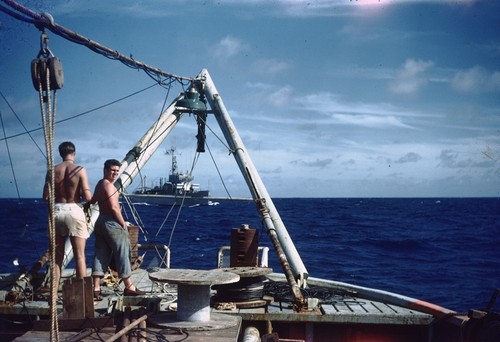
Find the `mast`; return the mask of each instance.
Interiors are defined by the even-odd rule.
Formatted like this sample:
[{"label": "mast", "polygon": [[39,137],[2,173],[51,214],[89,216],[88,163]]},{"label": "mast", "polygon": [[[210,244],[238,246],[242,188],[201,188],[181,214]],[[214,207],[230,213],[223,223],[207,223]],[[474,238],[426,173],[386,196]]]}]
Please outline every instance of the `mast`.
[{"label": "mast", "polygon": [[254,165],[240,137],[214,84],[207,70],[203,69],[200,73],[197,78],[203,80],[205,87],[203,90],[206,94],[206,98],[214,112],[215,116],[232,151],[234,157],[243,175],[254,200],[256,201],[260,213],[268,232],[275,232],[283,249],[286,258],[290,264],[295,280],[301,285],[305,285],[305,281],[308,277],[308,273],[287,231],[285,226]]},{"label": "mast", "polygon": [[171,168],[169,174],[170,174],[174,175],[178,173],[177,168],[177,164],[175,152],[175,147],[171,147],[169,151],[166,152],[166,154],[170,154],[171,156]]}]

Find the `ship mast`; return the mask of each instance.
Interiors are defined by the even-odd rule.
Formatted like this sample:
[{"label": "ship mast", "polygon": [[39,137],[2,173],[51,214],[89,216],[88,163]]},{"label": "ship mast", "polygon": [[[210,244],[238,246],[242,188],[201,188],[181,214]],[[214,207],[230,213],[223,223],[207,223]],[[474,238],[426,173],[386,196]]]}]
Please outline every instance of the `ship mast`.
[{"label": "ship mast", "polygon": [[175,174],[178,172],[177,166],[177,162],[175,152],[176,148],[175,147],[171,147],[169,151],[168,149],[166,152],[167,155],[171,155],[171,167],[170,174],[174,175]]}]

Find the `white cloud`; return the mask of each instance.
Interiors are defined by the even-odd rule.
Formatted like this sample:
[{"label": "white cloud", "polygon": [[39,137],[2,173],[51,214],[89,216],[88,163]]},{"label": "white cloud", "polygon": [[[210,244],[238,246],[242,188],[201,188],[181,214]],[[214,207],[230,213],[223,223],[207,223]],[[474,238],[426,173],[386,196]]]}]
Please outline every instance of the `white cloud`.
[{"label": "white cloud", "polygon": [[356,102],[352,103],[343,101],[339,97],[334,94],[323,92],[316,94],[311,94],[295,100],[299,107],[305,110],[314,111],[324,115],[332,119],[330,123],[335,124],[346,124],[355,126],[372,127],[393,127],[414,128],[403,122],[402,117],[413,116],[416,114],[410,114],[384,103],[380,104],[374,103],[368,104],[360,102]]},{"label": "white cloud", "polygon": [[273,75],[281,73],[289,69],[290,68],[290,64],[286,62],[282,61],[278,61],[273,59],[258,59],[253,64],[253,69],[257,72],[261,74],[268,75]]},{"label": "white cloud", "polygon": [[215,45],[215,49],[213,51],[213,59],[225,61],[235,56],[248,49],[246,45],[236,38],[231,36],[227,36],[222,39]]},{"label": "white cloud", "polygon": [[288,85],[284,85],[279,87],[275,85],[266,83],[258,82],[260,83],[247,83],[246,85],[250,90],[252,97],[253,101],[258,101],[262,103],[269,104],[275,107],[283,107],[292,102],[293,88]]},{"label": "white cloud", "polygon": [[479,66],[475,66],[467,70],[457,71],[451,81],[452,86],[456,91],[465,93],[472,92],[497,91],[500,90],[500,72],[494,72],[490,75],[485,69]]},{"label": "white cloud", "polygon": [[412,128],[405,124],[399,119],[393,116],[362,115],[342,114],[332,114],[333,121],[337,124],[347,124],[356,126],[373,127],[387,127],[391,126],[407,128]]},{"label": "white cloud", "polygon": [[293,165],[299,165],[307,167],[318,168],[322,169],[327,167],[331,165],[333,161],[331,158],[321,159],[317,158],[317,159],[313,161],[295,160],[289,162]]},{"label": "white cloud", "polygon": [[400,164],[407,163],[415,163],[421,160],[423,158],[417,153],[413,152],[409,152],[402,157],[394,161],[394,163]]},{"label": "white cloud", "polygon": [[394,93],[401,94],[412,94],[416,93],[426,84],[428,80],[425,73],[429,68],[433,66],[433,62],[429,61],[416,60],[412,59],[407,59],[401,69],[397,73],[391,85],[391,89]]},{"label": "white cloud", "polygon": [[285,86],[283,87],[278,89],[270,94],[266,97],[268,102],[272,105],[276,107],[282,107],[288,104],[290,100],[291,96],[293,92],[292,88],[289,86]]}]

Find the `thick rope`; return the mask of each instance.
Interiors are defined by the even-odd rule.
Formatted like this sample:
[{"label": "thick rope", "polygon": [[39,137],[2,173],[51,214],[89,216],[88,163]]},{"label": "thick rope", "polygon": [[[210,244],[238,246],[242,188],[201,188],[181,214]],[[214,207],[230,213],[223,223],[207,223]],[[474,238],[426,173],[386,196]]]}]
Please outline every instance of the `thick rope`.
[{"label": "thick rope", "polygon": [[[39,80],[39,91],[42,119],[47,157],[48,193],[48,227],[49,237],[50,267],[51,280],[50,295],[51,320],[50,341],[59,341],[57,313],[58,284],[55,284],[55,280],[54,276],[56,267],[55,260],[56,260],[55,249],[56,245],[55,238],[55,217],[54,213],[55,201],[55,191],[54,166],[53,157],[55,110],[52,111],[50,97],[50,71],[47,66],[46,73],[46,83],[47,89],[44,95],[42,80]],[[56,96],[54,90],[54,108]]]}]

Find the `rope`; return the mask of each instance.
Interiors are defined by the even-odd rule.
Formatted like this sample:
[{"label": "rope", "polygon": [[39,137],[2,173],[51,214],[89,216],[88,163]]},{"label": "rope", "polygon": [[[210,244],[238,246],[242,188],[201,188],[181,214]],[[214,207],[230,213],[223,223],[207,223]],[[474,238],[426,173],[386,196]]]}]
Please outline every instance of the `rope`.
[{"label": "rope", "polygon": [[56,267],[55,258],[56,260],[55,251],[56,244],[55,239],[55,217],[54,213],[55,201],[55,190],[54,167],[53,157],[54,139],[54,125],[56,96],[56,92],[54,89],[54,108],[52,108],[50,93],[50,71],[47,66],[46,75],[46,83],[47,89],[44,96],[42,80],[39,80],[39,93],[42,119],[44,131],[45,144],[47,155],[47,172],[49,185],[48,188],[48,210],[49,208],[48,217],[49,243],[50,259],[51,288],[50,295],[51,320],[50,341],[59,341],[57,313],[58,284],[55,284],[54,276]]}]

